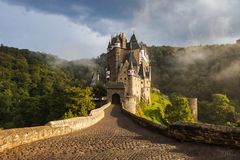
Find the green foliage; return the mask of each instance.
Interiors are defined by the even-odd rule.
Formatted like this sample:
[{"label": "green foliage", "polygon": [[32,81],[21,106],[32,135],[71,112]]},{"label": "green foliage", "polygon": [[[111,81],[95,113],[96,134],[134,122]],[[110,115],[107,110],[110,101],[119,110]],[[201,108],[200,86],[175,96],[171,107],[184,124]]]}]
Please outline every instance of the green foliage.
[{"label": "green foliage", "polygon": [[94,97],[97,98],[101,99],[103,97],[107,96],[107,92],[106,88],[102,82],[98,81],[93,87],[93,89]]},{"label": "green foliage", "polygon": [[152,69],[152,86],[161,90],[161,92],[167,95],[182,95],[188,97],[197,97],[199,104],[199,116],[201,121],[204,122],[222,124],[233,123],[233,121],[226,122],[216,122],[219,120],[211,115],[219,114],[215,111],[210,112],[208,103],[212,102],[211,95],[218,93],[223,93],[227,95],[231,101],[231,105],[234,101],[236,112],[228,112],[222,109],[224,111],[217,111],[228,115],[221,115],[225,117],[226,116],[234,119],[236,123],[240,113],[240,101],[239,97],[240,93],[239,85],[240,75],[239,73],[240,69],[240,45],[233,44],[231,45],[212,45],[180,48],[167,46],[155,47],[157,46],[148,47]]},{"label": "green foliage", "polygon": [[[71,62],[65,61],[53,56],[37,52],[32,52],[25,49],[20,50],[20,49],[8,47],[1,45],[0,50],[0,128],[8,128],[29,126],[42,125],[49,121],[63,118],[65,114],[70,116],[69,111],[72,111],[73,116],[86,115],[90,110],[94,108],[90,100],[91,93],[90,89],[85,89],[91,79],[91,68]],[[74,97],[78,98],[83,96],[81,100],[71,101],[70,100],[72,96],[70,90],[75,87],[76,92],[72,93]],[[82,109],[71,109],[71,105],[75,107],[79,107]],[[81,103],[86,103],[85,106],[79,104]],[[83,97],[87,99],[83,100]],[[80,113],[76,113],[77,110]]]},{"label": "green foliage", "polygon": [[64,118],[66,119],[75,117],[71,110],[68,111],[64,113]]},{"label": "green foliage", "polygon": [[240,106],[240,101],[239,97],[240,93],[239,86],[239,82],[240,76],[239,71],[240,49],[240,45],[213,45],[209,46],[201,46],[182,48],[170,47],[166,46],[156,47],[157,46],[148,47],[150,57],[150,61],[152,68],[152,85],[157,88],[161,90],[161,92],[167,95],[174,93],[188,97],[196,97],[201,100],[210,100],[212,94],[219,93],[224,93],[228,95],[230,99]]},{"label": "green foliage", "polygon": [[168,98],[164,95],[160,93],[156,92],[151,92],[151,103],[149,104],[145,103],[147,102],[142,101],[137,104],[137,109],[136,114],[141,117],[148,119],[156,123],[163,124],[161,125],[166,125],[166,121],[164,119],[164,111],[166,106],[171,103]]},{"label": "green foliage", "polygon": [[199,119],[203,122],[217,124],[223,125],[238,126],[240,123],[240,117],[238,112],[237,114],[234,104],[232,104],[226,95],[220,94],[213,94],[212,96],[212,100],[210,101],[203,101],[200,103],[199,112]]},{"label": "green foliage", "polygon": [[95,107],[94,103],[91,101],[92,93],[90,88],[82,89],[75,87],[71,87],[66,90],[67,96],[66,104],[66,108],[67,110],[65,115],[64,118],[67,118],[79,116],[87,116],[91,110],[93,110]]},{"label": "green foliage", "polygon": [[160,93],[156,92],[152,92],[151,95],[151,104],[147,104],[147,103],[142,101],[137,104],[137,113],[135,113],[139,116],[160,124],[164,125],[168,125],[178,121],[189,122],[194,122],[193,116],[192,116],[188,100],[184,97],[176,96],[170,99],[166,96]]},{"label": "green foliage", "polygon": [[153,122],[158,123],[165,125],[166,125],[166,121],[163,119],[165,118],[164,111],[167,105],[171,104],[170,100],[164,95],[160,93],[156,92],[152,92],[151,95],[151,104],[147,105],[143,110],[145,116],[150,118]]},{"label": "green foliage", "polygon": [[188,99],[184,97],[174,96],[176,97],[171,98],[171,100],[172,104],[170,104],[166,107],[165,112],[165,117],[167,121],[171,124],[175,122],[181,121],[184,122],[194,122],[193,116],[192,116],[189,104]]}]

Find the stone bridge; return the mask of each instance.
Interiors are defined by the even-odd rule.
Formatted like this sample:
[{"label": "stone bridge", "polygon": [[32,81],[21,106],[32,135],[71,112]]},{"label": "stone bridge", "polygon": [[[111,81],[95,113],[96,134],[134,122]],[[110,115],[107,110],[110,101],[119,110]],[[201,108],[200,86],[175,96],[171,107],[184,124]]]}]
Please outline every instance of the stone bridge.
[{"label": "stone bridge", "polygon": [[178,159],[201,159],[206,160],[215,159],[213,160],[239,159],[240,155],[240,151],[239,150],[227,147],[223,147],[194,143],[183,142],[181,143],[145,129],[135,123],[121,112],[120,106],[116,105],[113,105],[106,110],[105,111],[105,117],[98,123],[86,129],[74,132],[66,135],[54,137],[26,144],[10,149],[5,150],[0,153],[0,160],[11,159],[11,160],[18,159],[32,159],[36,160],[41,159],[76,159],[85,160],[126,159],[134,159],[138,160],[147,159],[164,159],[169,160]]}]

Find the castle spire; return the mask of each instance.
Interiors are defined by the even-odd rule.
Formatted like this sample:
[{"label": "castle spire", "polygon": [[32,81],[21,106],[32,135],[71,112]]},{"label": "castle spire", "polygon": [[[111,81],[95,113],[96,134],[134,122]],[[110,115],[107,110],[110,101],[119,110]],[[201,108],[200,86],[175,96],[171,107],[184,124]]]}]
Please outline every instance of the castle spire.
[{"label": "castle spire", "polygon": [[137,40],[135,35],[134,32],[130,39],[130,42],[136,42]]},{"label": "castle spire", "polygon": [[120,48],[121,46],[121,44],[119,36],[116,36],[116,40],[114,46],[115,47],[116,47]]},{"label": "castle spire", "polygon": [[120,39],[119,36],[116,36],[116,43],[120,43]]},{"label": "castle spire", "polygon": [[135,34],[133,32],[133,34],[130,39],[130,44],[132,45],[132,49],[135,49],[140,48],[140,47],[137,41]]},{"label": "castle spire", "polygon": [[146,75],[145,69],[143,63],[143,61],[140,66],[139,72],[139,76],[143,79],[147,76]]},{"label": "castle spire", "polygon": [[133,65],[133,56],[131,51],[129,54],[129,59],[128,60],[129,64],[128,69],[128,74],[129,76],[133,76],[135,73],[135,71]]}]

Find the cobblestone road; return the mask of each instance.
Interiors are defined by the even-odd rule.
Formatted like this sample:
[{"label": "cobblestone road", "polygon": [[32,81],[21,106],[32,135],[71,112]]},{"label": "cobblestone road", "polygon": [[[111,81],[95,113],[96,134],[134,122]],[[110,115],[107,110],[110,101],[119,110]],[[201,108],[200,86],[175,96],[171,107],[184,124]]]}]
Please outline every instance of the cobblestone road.
[{"label": "cobblestone road", "polygon": [[240,160],[240,150],[235,149],[231,149],[227,147],[220,147],[194,143],[180,143],[165,137],[151,132],[137,125],[122,114],[118,106],[113,106],[107,110],[105,118],[97,124],[85,130],[66,135],[39,141],[17,147],[0,153],[0,160],[8,159],[12,160],[17,159],[32,159],[36,160],[41,159],[60,159],[99,160],[103,160],[108,159],[113,160],[118,159],[137,160],[148,159],[146,160],[159,159],[170,160],[179,159],[187,159],[208,160],[212,159],[217,160],[229,160],[233,159]]}]

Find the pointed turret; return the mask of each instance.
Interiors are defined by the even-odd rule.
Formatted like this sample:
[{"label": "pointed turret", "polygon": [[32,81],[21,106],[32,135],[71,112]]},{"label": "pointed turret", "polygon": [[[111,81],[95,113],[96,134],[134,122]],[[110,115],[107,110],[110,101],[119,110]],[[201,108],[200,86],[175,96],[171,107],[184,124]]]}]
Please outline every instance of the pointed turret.
[{"label": "pointed turret", "polygon": [[144,79],[146,76],[145,67],[144,69],[143,61],[140,66],[139,73],[138,73],[141,78]]},{"label": "pointed turret", "polygon": [[132,49],[135,49],[140,48],[140,47],[137,41],[135,34],[133,32],[133,36],[132,34],[129,44],[130,42],[130,47],[132,44]]},{"label": "pointed turret", "polygon": [[111,48],[111,44],[109,40],[108,47],[109,48]]},{"label": "pointed turret", "polygon": [[119,36],[116,36],[116,43],[120,43],[120,39]]},{"label": "pointed turret", "polygon": [[121,46],[121,44],[119,36],[117,34],[116,39],[114,46],[120,48]]},{"label": "pointed turret", "polygon": [[132,47],[132,42],[129,42],[129,43],[130,50],[134,49]]},{"label": "pointed turret", "polygon": [[112,48],[112,46],[110,40],[108,44],[107,51],[109,52]]},{"label": "pointed turret", "polygon": [[133,56],[131,52],[129,54],[129,59],[128,60],[129,64],[128,69],[128,76],[132,76],[136,73],[135,72],[133,64]]},{"label": "pointed turret", "polygon": [[125,49],[127,48],[127,41],[126,34],[125,33],[121,33],[120,35],[121,41],[122,46],[121,47]]},{"label": "pointed turret", "polygon": [[135,35],[134,32],[130,39],[130,42],[136,42],[137,40]]}]

